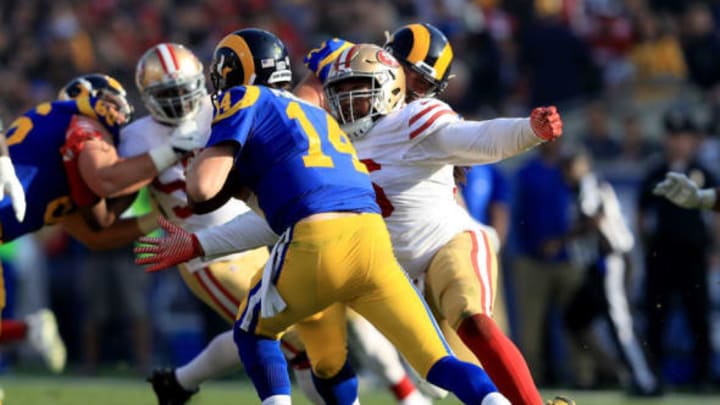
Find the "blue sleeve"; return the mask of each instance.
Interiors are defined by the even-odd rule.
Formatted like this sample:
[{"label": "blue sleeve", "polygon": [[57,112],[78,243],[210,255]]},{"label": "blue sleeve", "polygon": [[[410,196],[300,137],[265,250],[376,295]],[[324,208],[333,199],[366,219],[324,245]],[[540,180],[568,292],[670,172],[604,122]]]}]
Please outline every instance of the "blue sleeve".
[{"label": "blue sleeve", "polygon": [[332,63],[342,51],[355,44],[338,38],[334,38],[324,42],[317,48],[311,50],[303,59],[304,64],[319,78],[322,83],[324,83],[328,74]]},{"label": "blue sleeve", "polygon": [[258,103],[261,93],[260,88],[255,86],[238,86],[218,95],[213,102],[213,115],[212,128],[210,136],[206,146],[212,146],[225,141],[233,141],[242,146],[245,144],[251,132],[259,102]]}]

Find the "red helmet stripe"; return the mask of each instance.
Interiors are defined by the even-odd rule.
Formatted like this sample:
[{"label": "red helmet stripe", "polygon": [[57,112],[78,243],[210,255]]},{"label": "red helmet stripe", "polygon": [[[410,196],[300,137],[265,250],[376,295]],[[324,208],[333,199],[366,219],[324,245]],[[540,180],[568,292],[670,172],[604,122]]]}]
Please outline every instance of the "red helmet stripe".
[{"label": "red helmet stripe", "polygon": [[156,51],[163,67],[164,71],[167,73],[171,73],[175,72],[179,70],[179,66],[177,60],[173,51],[171,47],[166,44],[161,44],[157,46]]}]

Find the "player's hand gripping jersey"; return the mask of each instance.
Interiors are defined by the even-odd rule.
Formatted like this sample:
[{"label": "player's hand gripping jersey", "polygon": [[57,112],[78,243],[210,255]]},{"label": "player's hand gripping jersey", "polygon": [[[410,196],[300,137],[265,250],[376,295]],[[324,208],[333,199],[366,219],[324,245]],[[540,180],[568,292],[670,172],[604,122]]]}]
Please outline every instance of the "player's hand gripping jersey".
[{"label": "player's hand gripping jersey", "polygon": [[528,119],[498,119],[484,122],[464,121],[446,104],[436,99],[419,99],[379,120],[365,136],[353,142],[359,157],[367,166],[384,216],[391,235],[396,256],[406,271],[414,278],[420,276],[438,250],[460,232],[479,227],[466,211],[457,204],[454,194],[456,190],[453,175],[453,165],[471,165],[494,162],[519,153],[543,141],[534,134]]},{"label": "player's hand gripping jersey", "polygon": [[40,229],[43,225],[56,223],[61,217],[73,211],[79,200],[95,199],[87,189],[77,171],[73,169],[75,161],[72,149],[81,148],[83,141],[92,137],[100,136],[101,132],[108,131],[116,142],[118,134],[119,127],[108,112],[108,106],[100,99],[83,97],[75,100],[44,103],[30,110],[14,121],[8,129],[7,138],[10,154],[18,176],[25,191],[27,202],[27,209],[24,221],[20,224],[15,217],[9,198],[0,202],[0,222],[2,226],[2,241],[7,242],[27,233]]},{"label": "player's hand gripping jersey", "polygon": [[[259,203],[272,229],[279,235],[299,220],[315,213],[326,212],[379,212],[365,166],[356,157],[352,145],[335,120],[322,109],[304,102],[290,93],[259,86],[237,86],[219,94],[216,98],[212,132],[208,146],[227,141],[235,142],[241,146],[237,156],[234,174],[257,195]],[[288,134],[288,128],[294,129]]]}]

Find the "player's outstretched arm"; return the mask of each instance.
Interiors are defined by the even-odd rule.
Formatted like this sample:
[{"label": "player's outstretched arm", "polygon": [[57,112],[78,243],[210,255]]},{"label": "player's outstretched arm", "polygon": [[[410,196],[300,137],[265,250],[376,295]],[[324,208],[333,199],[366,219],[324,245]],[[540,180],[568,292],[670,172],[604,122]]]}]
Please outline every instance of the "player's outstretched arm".
[{"label": "player's outstretched arm", "polygon": [[555,107],[539,107],[533,110],[529,118],[501,118],[484,121],[466,121],[449,118],[447,123],[438,127],[433,134],[428,136],[423,142],[426,150],[437,151],[431,154],[440,154],[445,162],[460,165],[469,165],[495,162],[521,153],[545,141],[551,141],[562,136],[562,121]]},{"label": "player's outstretched arm", "polygon": [[657,184],[653,190],[653,194],[664,197],[673,203],[681,207],[691,209],[710,209],[720,212],[720,205],[717,200],[717,190],[713,188],[701,189],[690,179],[684,173],[668,172],[664,180]]},{"label": "player's outstretched arm", "polygon": [[158,222],[167,235],[159,238],[145,237],[138,240],[142,245],[135,248],[136,258],[136,263],[142,265],[148,265],[147,271],[152,272],[174,266],[200,256],[211,258],[249,250],[264,246],[272,245],[277,242],[278,236],[269,226],[266,221],[253,211],[249,211],[221,225],[204,229],[192,234],[160,217]]},{"label": "player's outstretched arm", "polygon": [[157,228],[157,213],[153,212],[139,217],[131,218],[124,218],[116,221],[109,227],[100,230],[96,230],[88,224],[86,220],[80,212],[76,212],[62,218],[60,225],[73,237],[90,249],[96,251],[113,249],[127,246],[131,244],[139,237],[147,234]]},{"label": "player's outstretched arm", "polygon": [[7,194],[11,200],[13,209],[15,213],[18,222],[22,222],[24,218],[26,209],[26,203],[24,190],[15,172],[9,153],[3,128],[2,122],[0,120],[0,201]]}]

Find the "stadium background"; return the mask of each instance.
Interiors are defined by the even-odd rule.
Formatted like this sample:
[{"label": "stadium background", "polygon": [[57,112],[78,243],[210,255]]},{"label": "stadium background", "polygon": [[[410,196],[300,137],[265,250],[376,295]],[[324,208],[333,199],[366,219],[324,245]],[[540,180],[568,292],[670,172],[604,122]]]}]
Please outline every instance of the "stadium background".
[{"label": "stadium background", "polygon": [[[645,166],[660,152],[663,134],[661,116],[669,109],[686,111],[702,124],[704,136],[699,158],[720,177],[720,147],[718,143],[720,96],[720,1],[644,0],[375,0],[347,2],[302,0],[22,0],[5,0],[0,6],[0,116],[7,125],[23,110],[54,97],[59,87],[78,74],[100,71],[115,76],[127,87],[138,116],[145,114],[133,81],[135,63],[146,48],[164,40],[186,44],[207,64],[217,39],[236,29],[253,25],[278,33],[292,53],[296,79],[307,73],[300,60],[306,51],[332,35],[358,42],[384,42],[384,32],[410,22],[427,21],[443,29],[455,49],[454,78],[443,98],[467,118],[526,115],[533,105],[557,104],[566,124],[563,148],[586,147],[596,160],[596,169],[616,186],[628,221],[634,223],[637,188]],[[4,247],[11,304],[4,316],[21,316],[43,306],[55,310],[70,355],[67,373],[78,376],[145,375],[152,365],[181,364],[197,352],[212,335],[226,326],[188,293],[175,272],[147,275],[130,263],[129,250],[92,255],[55,228]],[[689,354],[692,343],[682,316],[672,315],[666,344],[672,355],[664,366],[665,378],[682,388],[693,376]],[[3,352],[0,381],[42,372],[23,350]],[[709,270],[712,302],[710,313],[715,353],[720,352],[720,276],[718,254]],[[571,383],[561,338],[555,332],[549,362],[555,365],[550,383],[561,386]],[[632,298],[636,310],[642,296],[642,250],[635,248]],[[132,299],[141,303],[139,312],[118,303],[118,285],[126,285],[135,293]],[[519,157],[499,165],[510,180],[525,158]],[[515,322],[512,283],[506,279],[510,323]],[[719,375],[716,356],[715,378]]]}]

